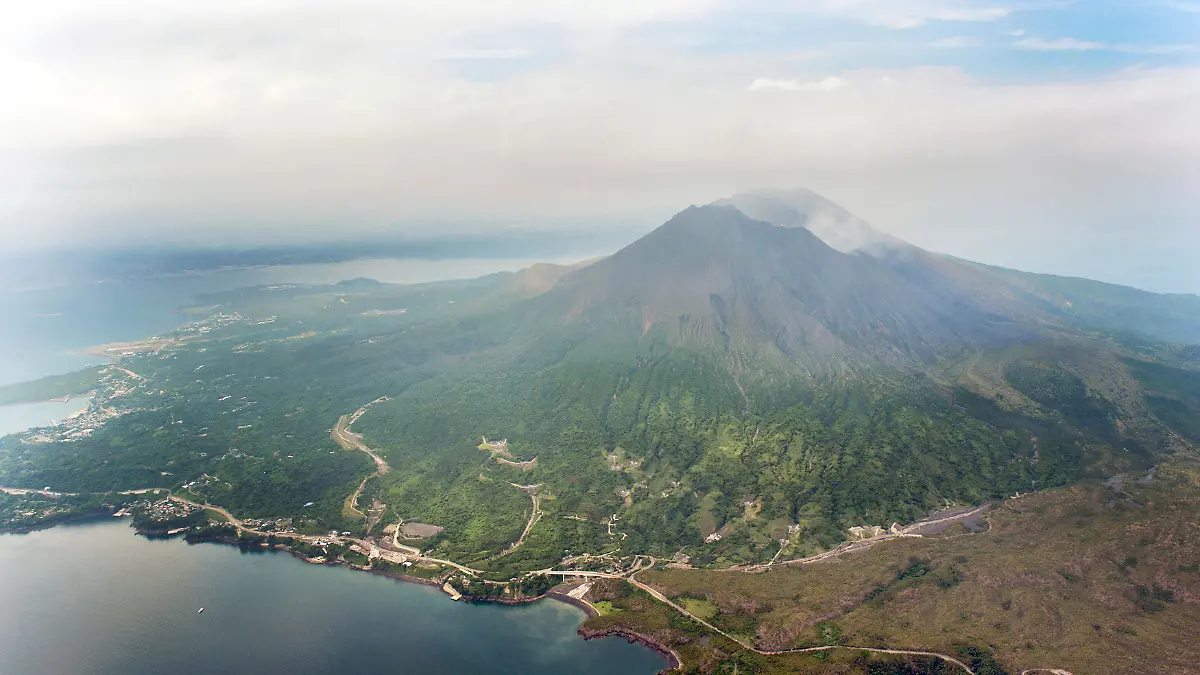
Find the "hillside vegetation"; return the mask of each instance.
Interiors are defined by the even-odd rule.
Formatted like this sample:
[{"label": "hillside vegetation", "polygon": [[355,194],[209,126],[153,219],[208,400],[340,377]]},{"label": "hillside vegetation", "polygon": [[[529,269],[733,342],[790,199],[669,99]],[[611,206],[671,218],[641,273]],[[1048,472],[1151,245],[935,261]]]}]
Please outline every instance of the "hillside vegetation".
[{"label": "hillside vegetation", "polygon": [[[1200,409],[1200,364],[1188,346],[1163,341],[1120,319],[1120,308],[1143,297],[1083,281],[1071,284],[954,261],[893,240],[873,238],[871,250],[840,253],[803,228],[752,220],[731,206],[691,207],[651,234],[608,258],[572,268],[545,266],[473,280],[400,287],[360,279],[332,286],[278,286],[240,290],[199,299],[216,317],[120,359],[130,379],[95,404],[104,422],[64,441],[50,432],[0,439],[0,485],[85,492],[166,486],[251,517],[294,518],[308,531],[346,531],[377,536],[401,519],[445,528],[419,544],[430,553],[505,577],[580,553],[647,554],[705,567],[794,558],[829,548],[846,538],[848,527],[907,523],[931,511],[1131,471],[1193,452]],[[393,469],[367,482],[359,505],[378,503],[383,515],[371,531],[345,500],[375,468],[367,455],[330,440],[336,420],[375,400],[352,427]],[[1156,296],[1137,316],[1188,336],[1190,299]],[[482,437],[511,440],[502,456],[479,447]],[[532,520],[528,537],[509,551]]]},{"label": "hillside vegetation", "polygon": [[[1074,673],[1193,673],[1200,654],[1194,627],[1200,623],[1200,522],[1200,465],[1191,461],[1166,464],[1142,475],[1125,475],[1010,499],[988,513],[986,533],[969,534],[959,525],[936,536],[886,542],[867,551],[804,566],[780,566],[759,574],[677,569],[644,571],[637,577],[681,603],[706,605],[713,625],[768,651],[829,644],[933,650],[958,656],[971,646],[995,659],[998,666],[985,672],[1018,672],[1035,668],[1062,668]],[[777,672],[889,672],[851,665],[853,650],[843,650],[840,662],[816,665],[813,656],[766,656],[749,653],[725,638],[700,639],[707,631],[658,605],[641,603],[628,590],[600,589],[599,597],[614,596],[613,611],[588,623],[590,629],[619,626],[653,636],[678,650],[697,672],[770,673]]]}]

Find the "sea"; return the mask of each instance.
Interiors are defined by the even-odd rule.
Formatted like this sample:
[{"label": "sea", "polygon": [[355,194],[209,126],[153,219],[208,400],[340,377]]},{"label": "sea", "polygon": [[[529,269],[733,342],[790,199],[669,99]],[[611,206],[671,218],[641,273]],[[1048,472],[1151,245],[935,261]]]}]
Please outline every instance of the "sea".
[{"label": "sea", "polygon": [[[577,608],[552,600],[519,607],[455,603],[438,590],[346,569],[308,565],[284,553],[247,553],[214,543],[190,546],[178,540],[154,541],[136,536],[124,520],[109,520],[18,535],[0,535],[0,675],[31,673],[117,675],[248,673],[375,674],[651,674],[666,666],[665,658],[648,648],[615,637],[584,642],[575,632],[585,615]],[[516,259],[460,259],[452,260],[370,260],[325,264],[276,266],[144,278],[0,288],[0,385],[79,369],[98,361],[77,351],[98,344],[139,339],[167,332],[193,320],[181,312],[204,294],[248,286],[288,283],[325,284],[359,277],[404,284],[468,277],[523,268],[536,261]],[[60,421],[88,403],[83,397],[69,401],[0,407],[0,435]]]},{"label": "sea", "polygon": [[243,553],[235,547],[217,544],[189,545],[178,539],[152,540],[134,535],[127,519],[106,518],[96,522],[60,526],[23,535],[0,535],[0,674],[35,673],[70,675],[206,675],[229,674],[337,675],[369,674],[648,675],[668,665],[662,655],[615,637],[584,641],[575,632],[585,615],[577,608],[551,599],[520,606],[455,603],[438,589],[343,568],[311,565],[282,552]]}]

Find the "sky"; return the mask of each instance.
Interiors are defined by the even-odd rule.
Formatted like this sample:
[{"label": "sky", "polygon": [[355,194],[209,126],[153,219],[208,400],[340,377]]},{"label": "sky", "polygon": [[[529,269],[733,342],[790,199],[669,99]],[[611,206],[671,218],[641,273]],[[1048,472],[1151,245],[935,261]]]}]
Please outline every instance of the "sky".
[{"label": "sky", "polygon": [[1092,277],[1160,291],[1200,291],[1200,0],[551,0],[325,1],[307,0],[39,0],[3,3],[0,24],[0,253],[59,247],[289,243],[369,237],[616,227],[650,228],[683,208],[754,188],[810,187],[895,236],[935,251],[1022,269]]}]

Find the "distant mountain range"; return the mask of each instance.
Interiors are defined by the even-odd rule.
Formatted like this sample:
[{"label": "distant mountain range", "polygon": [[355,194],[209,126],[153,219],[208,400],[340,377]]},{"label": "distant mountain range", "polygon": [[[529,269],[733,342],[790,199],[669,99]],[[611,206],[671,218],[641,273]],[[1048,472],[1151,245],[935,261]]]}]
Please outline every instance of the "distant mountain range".
[{"label": "distant mountain range", "polygon": [[0,290],[53,287],[81,283],[174,276],[240,268],[324,264],[370,259],[416,259],[420,260],[481,259],[531,260],[566,257],[583,252],[603,252],[626,243],[642,232],[625,225],[613,228],[529,229],[501,229],[497,232],[484,231],[476,234],[438,235],[436,226],[428,229],[436,234],[421,237],[379,236],[343,241],[237,247],[199,246],[155,246],[103,249],[56,249],[16,252],[0,251]]}]

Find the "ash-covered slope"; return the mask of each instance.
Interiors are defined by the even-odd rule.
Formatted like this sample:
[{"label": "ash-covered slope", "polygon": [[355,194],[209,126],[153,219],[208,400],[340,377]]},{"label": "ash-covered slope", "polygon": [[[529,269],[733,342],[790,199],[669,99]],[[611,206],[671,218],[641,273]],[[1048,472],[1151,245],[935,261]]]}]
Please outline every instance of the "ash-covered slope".
[{"label": "ash-covered slope", "polygon": [[594,327],[601,336],[617,329],[664,337],[676,343],[752,356],[779,355],[804,362],[807,369],[828,365],[840,369],[842,362],[930,362],[943,355],[971,348],[1008,343],[1028,336],[1028,330],[953,286],[914,281],[888,262],[871,256],[845,254],[830,247],[806,228],[781,227],[749,217],[731,205],[690,207],[645,237],[608,258],[566,276],[544,299],[562,323],[582,323]]},{"label": "ash-covered slope", "polygon": [[1091,280],[1025,273],[980,264],[928,251],[881,232],[842,207],[805,188],[790,190],[758,190],[745,192],[713,204],[734,206],[750,217],[784,228],[805,228],[836,250],[849,254],[867,254],[879,260],[913,284],[949,303],[965,301],[994,315],[998,315],[1035,327],[1060,326],[1072,329],[1111,331],[1142,335],[1154,340],[1200,344],[1200,296],[1189,294],[1158,294]]}]

